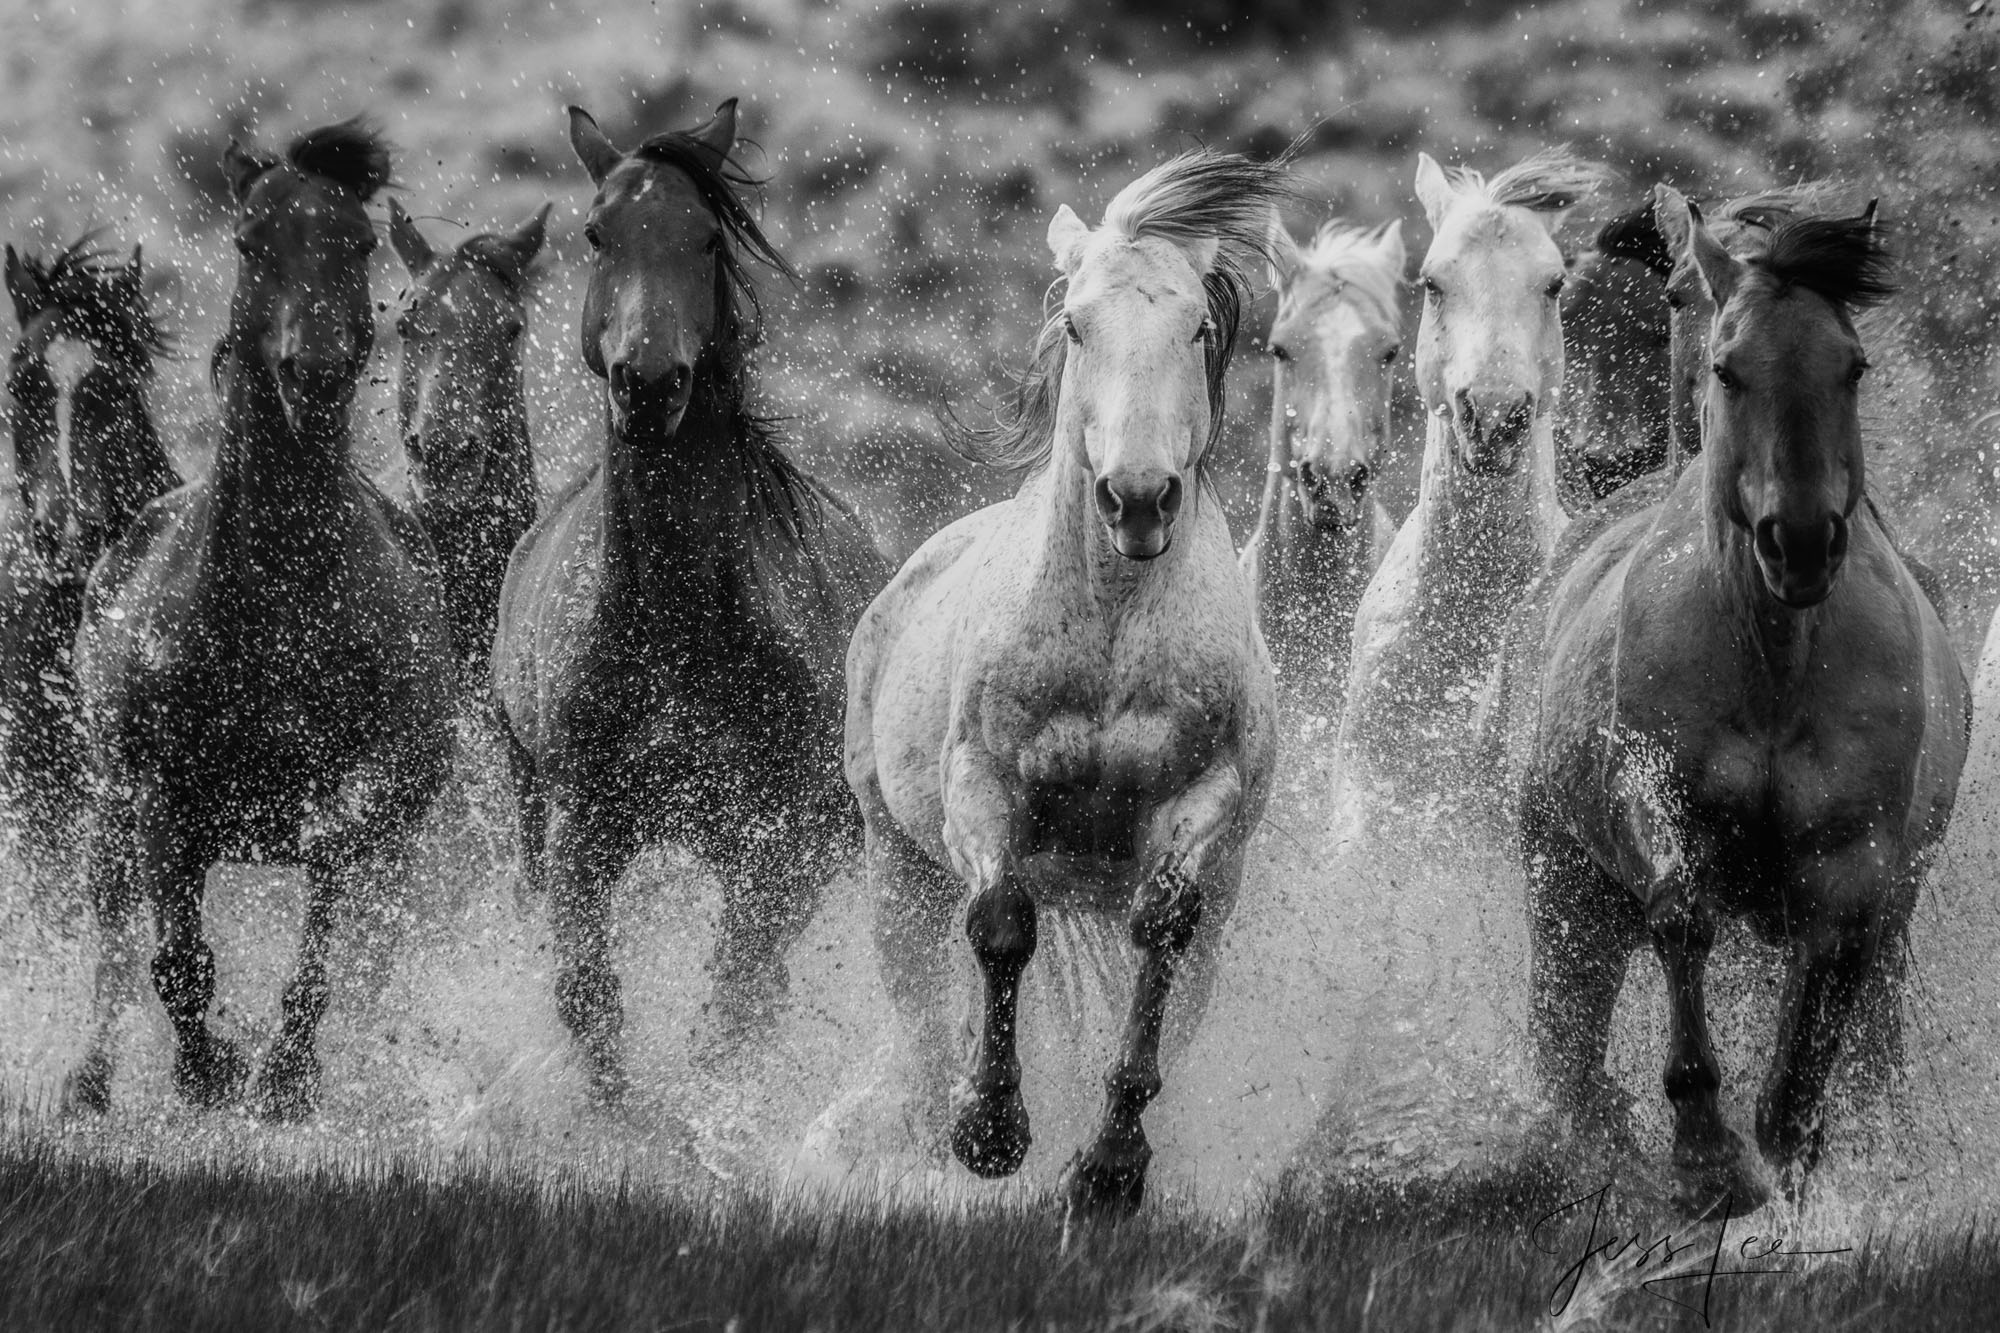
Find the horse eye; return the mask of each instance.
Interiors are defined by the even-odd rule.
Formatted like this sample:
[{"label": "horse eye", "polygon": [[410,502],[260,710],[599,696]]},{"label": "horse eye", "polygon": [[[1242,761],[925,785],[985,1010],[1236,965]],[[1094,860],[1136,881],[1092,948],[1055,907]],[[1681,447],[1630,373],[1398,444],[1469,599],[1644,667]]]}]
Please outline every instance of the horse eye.
[{"label": "horse eye", "polygon": [[1739,387],[1739,381],[1726,368],[1718,362],[1711,367],[1718,383],[1726,390],[1734,390]]},{"label": "horse eye", "polygon": [[1293,358],[1288,348],[1282,344],[1273,342],[1268,347],[1269,352],[1278,362],[1288,362]]},{"label": "horse eye", "polygon": [[240,234],[234,237],[234,244],[239,253],[246,256],[250,255],[252,251],[252,245],[248,238]]},{"label": "horse eye", "polygon": [[1081,345],[1082,339],[1070,315],[1066,311],[1063,318],[1066,335],[1070,342]]},{"label": "horse eye", "polygon": [[714,255],[720,252],[722,245],[722,235],[718,233],[709,238],[704,247],[704,253]]},{"label": "horse eye", "polygon": [[1678,311],[1684,308],[1686,303],[1682,296],[1677,292],[1669,291],[1666,296],[1666,302],[1670,310]]},{"label": "horse eye", "polygon": [[1383,353],[1381,360],[1384,365],[1392,364],[1398,360],[1400,353],[1400,346],[1391,346]]},{"label": "horse eye", "polygon": [[1442,289],[1434,278],[1427,274],[1420,279],[1422,288],[1428,298],[1441,298],[1443,294]]},{"label": "horse eye", "polygon": [[1350,488],[1354,495],[1358,498],[1364,493],[1372,477],[1372,469],[1368,463],[1356,463],[1350,475]]},{"label": "horse eye", "polygon": [[400,338],[409,339],[415,336],[415,325],[410,315],[407,312],[399,316],[395,324],[395,330]]},{"label": "horse eye", "polygon": [[519,339],[524,330],[524,326],[521,320],[510,320],[504,327],[504,335],[510,341]]},{"label": "horse eye", "polygon": [[602,249],[601,235],[595,223],[589,223],[584,230],[584,237],[587,243],[593,251]]},{"label": "horse eye", "polygon": [[1212,317],[1205,316],[1201,322],[1191,342],[1201,342],[1214,337],[1214,323]]},{"label": "horse eye", "polygon": [[1550,299],[1555,299],[1559,297],[1565,286],[1565,277],[1557,276],[1548,283],[1545,290],[1546,296]]},{"label": "horse eye", "polygon": [[1857,363],[1850,371],[1846,381],[1851,387],[1861,384],[1867,370],[1871,367],[1866,361]]}]

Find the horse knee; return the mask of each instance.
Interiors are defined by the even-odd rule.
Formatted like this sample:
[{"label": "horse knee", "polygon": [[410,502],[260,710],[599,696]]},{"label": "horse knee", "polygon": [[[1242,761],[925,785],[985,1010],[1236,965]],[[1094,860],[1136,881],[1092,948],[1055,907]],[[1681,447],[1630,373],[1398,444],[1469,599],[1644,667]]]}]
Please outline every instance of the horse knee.
[{"label": "horse knee", "polygon": [[152,961],[152,974],[155,988],[168,1012],[178,1022],[201,1019],[213,995],[215,970],[213,953],[203,940],[195,938],[162,949]]},{"label": "horse knee", "polygon": [[1675,1102],[1698,1097],[1712,1097],[1720,1086],[1720,1070],[1712,1056],[1707,1051],[1675,1051],[1668,1057],[1663,1076],[1664,1089],[1669,1100]]},{"label": "horse knee", "polygon": [[580,1038],[599,1040],[612,1036],[622,1025],[621,981],[609,968],[598,966],[571,966],[559,969],[556,984],[556,1000],[558,1013],[567,1027]]},{"label": "horse knee", "polygon": [[976,894],[967,911],[966,932],[976,957],[983,967],[1023,967],[1036,951],[1038,940],[1038,912],[1031,894],[1010,876]]}]

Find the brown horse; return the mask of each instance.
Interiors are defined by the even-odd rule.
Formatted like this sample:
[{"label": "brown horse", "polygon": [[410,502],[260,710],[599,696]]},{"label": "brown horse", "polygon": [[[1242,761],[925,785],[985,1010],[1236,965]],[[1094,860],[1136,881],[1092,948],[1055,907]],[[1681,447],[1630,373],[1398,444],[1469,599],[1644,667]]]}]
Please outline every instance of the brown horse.
[{"label": "brown horse", "polygon": [[[146,306],[141,255],[136,246],[129,264],[115,263],[87,236],[49,261],[5,251],[5,281],[23,332],[10,361],[8,387],[13,406],[14,465],[20,504],[6,540],[0,599],[0,788],[20,826],[23,847],[38,878],[73,861],[85,799],[84,735],[77,712],[73,646],[81,616],[84,581],[104,549],[145,506],[178,482],[145,404],[155,357],[170,350]],[[51,368],[52,353],[73,345],[87,362],[71,384]]]},{"label": "brown horse", "polygon": [[200,920],[204,875],[220,859],[304,865],[310,888],[296,974],[283,998],[284,1021],[259,1080],[259,1109],[278,1119],[308,1115],[318,1097],[315,1033],[329,993],[324,957],[337,905],[377,861],[394,863],[445,778],[451,698],[451,653],[431,547],[414,518],[387,500],[349,460],[349,409],[373,341],[367,266],[376,236],[363,207],[389,178],[389,148],[358,120],[308,131],[276,159],[231,146],[223,162],[239,210],[237,283],[215,373],[223,401],[222,433],[211,474],[149,505],[92,573],[76,651],[95,780],[88,872],[103,929],[96,1038],[68,1088],[72,1103],[97,1110],[109,1102],[113,1021],[137,988],[125,924],[141,902],[152,904],[159,942],[151,974],[177,1035],[176,1087],[193,1103],[211,1106],[234,1095],[246,1067],[241,1054],[206,1026],[216,973]]},{"label": "brown horse", "polygon": [[1627,239],[1636,227],[1648,230],[1656,242],[1650,203],[1601,227],[1592,245],[1573,261],[1561,299],[1566,352],[1562,416],[1558,423],[1558,468],[1564,505],[1573,513],[1666,463],[1668,456],[1669,315],[1658,274],[1643,256],[1633,254]]},{"label": "brown horse", "polygon": [[413,280],[396,323],[402,347],[398,402],[400,433],[411,468],[415,509],[439,553],[448,617],[467,689],[484,684],[508,557],[537,515],[537,494],[522,375],[521,342],[526,326],[526,273],[543,245],[550,204],[509,232],[475,234],[445,253],[437,252],[395,200],[390,201],[389,240]]},{"label": "brown horse", "polygon": [[596,467],[558,499],[516,550],[507,571],[493,656],[493,685],[511,733],[527,875],[548,885],[557,949],[556,1005],[588,1060],[593,1098],[613,1102],[625,1088],[620,985],[609,958],[608,893],[644,844],[671,840],[688,847],[721,878],[724,902],[713,967],[721,1037],[767,1023],[786,982],[783,954],[810,917],[823,883],[859,846],[860,819],[840,772],[843,661],[851,627],[888,570],[857,516],[787,457],[749,403],[755,306],[742,264],[753,257],[789,274],[741,199],[746,178],[734,160],[735,102],[693,131],[656,134],[628,155],[615,148],[585,111],[571,108],[571,142],[597,187],[584,232],[594,254],[580,328],[584,363],[606,382],[606,432]]},{"label": "brown horse", "polygon": [[1795,1195],[1822,1151],[1822,1094],[1860,991],[1886,940],[1899,939],[1928,857],[1948,819],[1967,742],[1969,691],[1938,614],[1867,500],[1858,401],[1866,361],[1850,315],[1885,298],[1887,262],[1872,217],[1779,221],[1746,256],[1733,255],[1676,195],[1666,195],[1689,264],[1713,303],[1703,451],[1661,502],[1616,522],[1573,558],[1538,635],[1528,637],[1535,686],[1520,693],[1527,744],[1520,837],[1531,893],[1533,1029],[1539,1071],[1559,1105],[1585,1123],[1620,1133],[1623,1112],[1601,1066],[1629,950],[1650,939],[1666,973],[1671,1021],[1665,1088],[1676,1115],[1674,1164],[1682,1203],[1699,1210],[1727,1197],[1739,1210],[1766,1195],[1718,1110],[1719,1071],[1708,1038],[1702,978],[1719,913],[1741,917],[1789,959],[1776,1048],[1756,1110],[1757,1143]]}]

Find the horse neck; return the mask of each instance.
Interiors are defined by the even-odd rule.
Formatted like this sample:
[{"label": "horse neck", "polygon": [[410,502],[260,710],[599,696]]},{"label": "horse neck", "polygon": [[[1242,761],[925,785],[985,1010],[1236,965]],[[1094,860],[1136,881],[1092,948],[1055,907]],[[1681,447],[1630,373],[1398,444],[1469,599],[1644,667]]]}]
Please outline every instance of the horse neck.
[{"label": "horse neck", "polygon": [[347,428],[344,422],[333,440],[302,440],[288,423],[274,378],[260,359],[240,354],[246,340],[232,337],[221,437],[209,481],[211,557],[256,570],[260,577],[290,573],[312,580],[340,558],[340,546],[329,531],[343,517],[342,488],[354,471],[347,457]]},{"label": "horse neck", "polygon": [[[145,404],[143,375],[136,372],[86,382],[90,390],[72,411],[72,444],[88,442],[86,449],[73,450],[72,469],[79,494],[95,512],[90,517],[103,528],[93,544],[99,549],[124,530],[146,504],[173,486],[176,477]],[[94,561],[97,549],[86,553]]]},{"label": "horse neck", "polygon": [[1468,608],[1497,619],[1511,608],[1512,599],[1546,562],[1566,521],[1556,496],[1553,419],[1543,410],[1534,417],[1526,464],[1505,477],[1490,478],[1471,476],[1451,458],[1452,428],[1447,417],[1429,413],[1418,503],[1421,518],[1420,579],[1429,587],[1448,591],[1428,601],[1458,619]]},{"label": "horse neck", "polygon": [[45,363],[38,358],[17,360],[10,372],[8,387],[13,407],[11,440],[16,489],[24,512],[32,512],[33,503],[30,488],[36,471],[52,464],[59,435],[58,416],[59,391]]},{"label": "horse neck", "polygon": [[627,439],[608,420],[603,512],[604,598],[629,614],[666,620],[699,633],[698,613],[725,611],[737,604],[736,593],[751,559],[749,494],[758,480],[750,471],[766,464],[752,455],[761,446],[752,441],[742,408],[728,403],[698,382],[679,427],[671,439]]}]

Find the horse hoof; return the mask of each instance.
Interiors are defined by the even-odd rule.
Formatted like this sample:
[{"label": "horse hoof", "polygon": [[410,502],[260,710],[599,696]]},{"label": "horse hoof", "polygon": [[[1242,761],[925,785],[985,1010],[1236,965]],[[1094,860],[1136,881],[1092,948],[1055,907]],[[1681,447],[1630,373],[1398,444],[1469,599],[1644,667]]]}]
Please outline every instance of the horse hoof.
[{"label": "horse hoof", "polygon": [[109,1110],[110,1100],[111,1061],[103,1052],[93,1051],[65,1079],[60,1100],[63,1114],[103,1114]]},{"label": "horse hoof", "polygon": [[184,1048],[176,1060],[175,1085],[183,1100],[200,1109],[213,1109],[232,1101],[237,1097],[248,1076],[248,1063],[232,1041],[221,1038],[210,1038],[204,1045],[191,1050]]},{"label": "horse hoof", "polygon": [[622,1106],[629,1089],[629,1081],[620,1060],[599,1061],[591,1071],[589,1087],[589,1099],[594,1108],[606,1111],[615,1110]]},{"label": "horse hoof", "polygon": [[1142,1143],[1135,1154],[1112,1155],[1095,1149],[1079,1155],[1065,1172],[1064,1190],[1070,1211],[1081,1216],[1117,1219],[1132,1216],[1143,1203],[1146,1173],[1150,1160],[1150,1150]]},{"label": "horse hoof", "polygon": [[965,1167],[981,1178],[992,1179],[1012,1175],[1020,1168],[1031,1142],[1029,1118],[1018,1087],[991,1094],[977,1094],[961,1108],[955,1119],[951,1139],[952,1152]]}]

